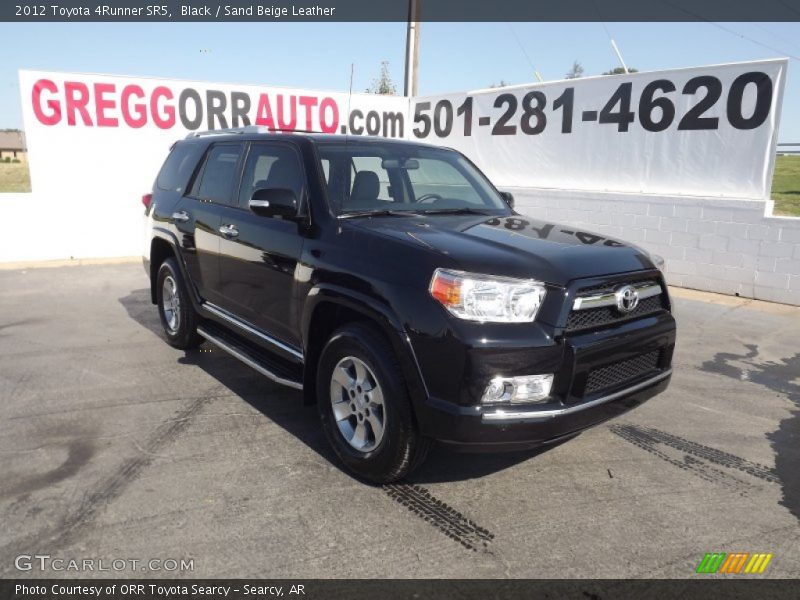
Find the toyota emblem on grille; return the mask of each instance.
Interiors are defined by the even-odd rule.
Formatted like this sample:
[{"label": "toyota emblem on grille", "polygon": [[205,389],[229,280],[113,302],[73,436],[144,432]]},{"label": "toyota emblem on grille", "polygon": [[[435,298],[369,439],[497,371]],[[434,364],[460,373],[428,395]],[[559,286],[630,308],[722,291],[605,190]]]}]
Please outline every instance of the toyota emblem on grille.
[{"label": "toyota emblem on grille", "polygon": [[615,295],[617,309],[622,313],[629,313],[637,307],[639,302],[639,294],[636,288],[631,285],[625,285],[616,290]]}]

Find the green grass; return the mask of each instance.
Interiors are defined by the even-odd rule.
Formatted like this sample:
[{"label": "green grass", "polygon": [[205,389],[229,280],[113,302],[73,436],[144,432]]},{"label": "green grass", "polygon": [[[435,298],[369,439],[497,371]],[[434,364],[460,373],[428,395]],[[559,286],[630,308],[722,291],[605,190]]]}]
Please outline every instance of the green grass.
[{"label": "green grass", "polygon": [[772,198],[775,202],[774,214],[788,216],[800,216],[800,155],[777,156],[772,188]]},{"label": "green grass", "polygon": [[19,163],[0,163],[0,193],[7,192],[30,192],[31,190],[29,171],[27,162]]}]

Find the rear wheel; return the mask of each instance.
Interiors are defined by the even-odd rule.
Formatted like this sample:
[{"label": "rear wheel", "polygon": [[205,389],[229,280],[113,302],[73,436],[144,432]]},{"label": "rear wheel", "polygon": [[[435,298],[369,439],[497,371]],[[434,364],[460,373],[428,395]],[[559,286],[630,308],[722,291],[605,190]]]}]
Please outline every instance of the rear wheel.
[{"label": "rear wheel", "polygon": [[162,326],[169,344],[177,348],[186,349],[195,348],[205,340],[197,333],[197,314],[193,307],[184,281],[173,257],[164,260],[159,269],[156,285],[156,295],[159,314]]},{"label": "rear wheel", "polygon": [[344,465],[357,476],[373,483],[387,483],[401,479],[422,463],[432,442],[420,435],[414,420],[410,401],[403,376],[392,347],[384,337],[371,326],[361,323],[354,323],[341,328],[333,334],[323,350],[318,365],[317,380],[318,408],[326,436]]}]

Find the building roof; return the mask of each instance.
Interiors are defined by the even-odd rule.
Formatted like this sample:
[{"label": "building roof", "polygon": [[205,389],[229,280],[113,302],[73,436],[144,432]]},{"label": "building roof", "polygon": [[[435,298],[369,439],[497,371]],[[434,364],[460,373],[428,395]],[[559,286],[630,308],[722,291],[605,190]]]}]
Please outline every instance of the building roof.
[{"label": "building roof", "polygon": [[26,146],[24,132],[4,132],[0,131],[0,150],[11,151],[26,151]]}]

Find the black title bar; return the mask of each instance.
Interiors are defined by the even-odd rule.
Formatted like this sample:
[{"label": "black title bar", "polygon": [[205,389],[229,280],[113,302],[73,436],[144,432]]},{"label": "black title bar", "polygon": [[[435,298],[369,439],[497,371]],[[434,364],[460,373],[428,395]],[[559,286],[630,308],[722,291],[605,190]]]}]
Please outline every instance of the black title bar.
[{"label": "black title bar", "polygon": [[[348,22],[407,21],[409,13],[409,0],[261,0],[128,0],[124,2],[88,0],[3,0],[0,4],[0,22],[265,22],[288,21]],[[739,22],[800,21],[800,0],[420,0],[419,20],[437,22],[578,22],[595,21],[618,22],[679,22],[708,21]]]},{"label": "black title bar", "polygon": [[288,579],[284,580],[234,579],[187,580],[181,579],[140,580],[118,579],[0,580],[0,597],[4,600],[268,600],[272,598],[286,600],[442,600],[452,598],[463,600],[523,600],[556,599],[561,600],[614,599],[661,600],[669,598],[719,600],[796,598],[796,582],[789,580],[772,580],[754,579],[743,576],[728,578],[696,577],[690,580],[421,580],[318,580]]}]

